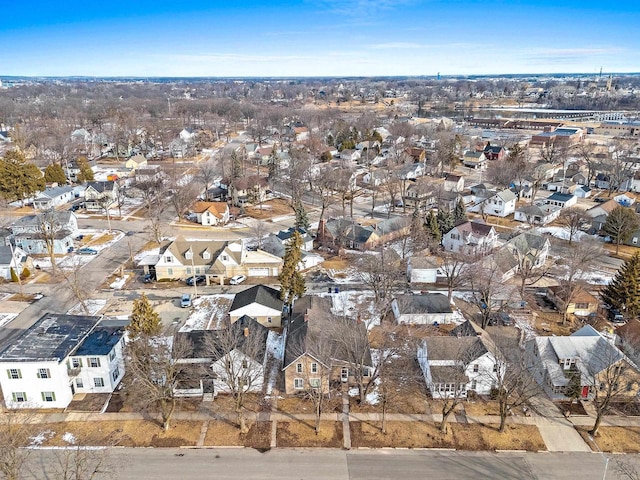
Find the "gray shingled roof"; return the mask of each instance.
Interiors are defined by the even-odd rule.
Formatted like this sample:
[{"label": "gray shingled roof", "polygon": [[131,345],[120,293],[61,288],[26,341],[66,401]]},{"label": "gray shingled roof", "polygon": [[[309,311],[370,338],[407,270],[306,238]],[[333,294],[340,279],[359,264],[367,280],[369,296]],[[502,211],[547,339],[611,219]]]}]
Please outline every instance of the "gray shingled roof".
[{"label": "gray shingled roof", "polygon": [[280,298],[280,291],[270,287],[262,285],[256,285],[236,294],[230,308],[231,312],[254,303],[266,306],[275,310],[282,311],[283,302]]},{"label": "gray shingled roof", "polygon": [[426,293],[428,294],[416,295],[400,295],[396,297],[399,309],[401,314],[441,313],[452,313],[452,308],[447,296],[439,293]]}]

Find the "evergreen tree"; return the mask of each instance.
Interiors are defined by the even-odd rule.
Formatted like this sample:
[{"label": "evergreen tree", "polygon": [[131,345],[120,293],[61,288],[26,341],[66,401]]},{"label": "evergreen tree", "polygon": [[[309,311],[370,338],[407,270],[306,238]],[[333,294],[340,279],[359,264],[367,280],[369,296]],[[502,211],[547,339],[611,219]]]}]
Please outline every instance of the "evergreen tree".
[{"label": "evergreen tree", "polygon": [[604,302],[611,307],[625,312],[627,316],[634,317],[640,314],[640,253],[637,253],[623,264],[612,281],[601,291],[601,296]]},{"label": "evergreen tree", "polygon": [[67,180],[63,169],[61,165],[57,163],[48,165],[45,169],[44,176],[45,182],[50,183],[57,183],[61,185],[66,184]]},{"label": "evergreen tree", "polygon": [[443,235],[449,232],[455,226],[454,217],[451,212],[443,210],[439,210],[437,214],[437,221],[440,233]]},{"label": "evergreen tree", "polygon": [[565,396],[570,399],[572,403],[576,402],[582,395],[581,376],[579,370],[570,374],[569,381],[567,388],[565,392]]},{"label": "evergreen tree", "polygon": [[94,173],[85,157],[79,157],[77,160],[77,165],[80,171],[77,176],[78,183],[84,183],[94,181]]},{"label": "evergreen tree", "polygon": [[453,214],[454,220],[454,226],[466,222],[467,220],[466,208],[461,197],[457,203]]},{"label": "evergreen tree", "polygon": [[302,274],[298,271],[298,266],[302,258],[302,251],[303,239],[299,232],[295,231],[291,241],[286,248],[282,270],[279,276],[279,280],[281,284],[281,288],[280,297],[286,304],[291,305],[296,297],[300,297],[305,293],[306,289],[304,278]]},{"label": "evergreen tree", "polygon": [[436,215],[431,210],[427,218],[427,229],[436,243],[440,243],[442,239],[442,235]]},{"label": "evergreen tree", "polygon": [[268,161],[268,178],[271,179],[276,178],[279,166],[279,158],[277,152],[277,145],[274,146],[269,156]]},{"label": "evergreen tree", "polygon": [[297,202],[295,209],[294,207],[295,215],[295,222],[294,226],[297,228],[301,228],[309,231],[310,225],[310,221],[309,223],[308,215],[304,207],[301,202]]},{"label": "evergreen tree", "polygon": [[161,330],[161,321],[158,313],[154,310],[144,292],[139,299],[134,300],[133,308],[131,316],[131,322],[127,328],[130,338],[134,339],[141,335],[152,336],[159,334]]},{"label": "evergreen tree", "polygon": [[241,160],[235,151],[231,153],[231,168],[232,166],[231,175],[232,179],[236,179],[242,177],[242,164]]},{"label": "evergreen tree", "polygon": [[39,191],[44,190],[45,186],[45,181],[40,170],[34,164],[26,162],[23,154],[16,150],[9,150],[0,161],[0,196],[9,202],[14,201],[21,201],[32,196]]}]

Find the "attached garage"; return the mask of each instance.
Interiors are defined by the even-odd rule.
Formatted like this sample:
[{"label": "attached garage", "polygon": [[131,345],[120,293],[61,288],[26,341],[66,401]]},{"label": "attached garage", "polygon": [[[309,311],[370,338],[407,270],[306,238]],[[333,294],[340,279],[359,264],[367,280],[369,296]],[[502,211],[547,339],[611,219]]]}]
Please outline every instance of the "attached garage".
[{"label": "attached garage", "polygon": [[263,268],[249,268],[248,271],[249,276],[254,277],[269,277],[270,275],[270,269],[267,267]]}]

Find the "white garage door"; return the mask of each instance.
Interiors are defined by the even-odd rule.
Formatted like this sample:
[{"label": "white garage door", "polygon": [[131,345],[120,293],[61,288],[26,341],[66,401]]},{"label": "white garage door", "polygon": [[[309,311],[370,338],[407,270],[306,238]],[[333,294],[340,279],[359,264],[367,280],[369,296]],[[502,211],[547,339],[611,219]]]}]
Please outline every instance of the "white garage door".
[{"label": "white garage door", "polygon": [[260,277],[266,277],[270,276],[270,269],[268,268],[249,268],[249,276]]}]

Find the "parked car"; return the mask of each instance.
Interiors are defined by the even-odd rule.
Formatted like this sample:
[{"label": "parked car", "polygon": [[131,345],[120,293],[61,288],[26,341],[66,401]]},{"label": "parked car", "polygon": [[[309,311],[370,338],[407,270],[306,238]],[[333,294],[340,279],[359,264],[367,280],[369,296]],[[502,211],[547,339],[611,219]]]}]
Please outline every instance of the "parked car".
[{"label": "parked car", "polygon": [[489,325],[494,326],[513,326],[514,322],[513,318],[505,312],[498,312],[489,319]]},{"label": "parked car", "polygon": [[85,235],[77,235],[75,239],[78,241],[79,241],[83,240],[84,236]]},{"label": "parked car", "polygon": [[153,277],[152,274],[145,274],[142,279],[142,282],[145,283],[150,283],[153,281]]},{"label": "parked car", "polygon": [[181,303],[180,303],[182,308],[187,308],[192,306],[191,295],[189,294],[183,294],[181,298]]},{"label": "parked car", "polygon": [[81,255],[97,255],[98,253],[98,251],[94,249],[86,247],[85,247],[77,250],[77,253]]},{"label": "parked car", "polygon": [[73,205],[69,208],[69,212],[70,211],[74,212],[80,209],[80,205],[75,204],[77,205]]},{"label": "parked car", "polygon": [[187,285],[192,286],[193,286],[195,281],[196,286],[197,285],[202,285],[206,283],[206,277],[204,276],[190,276],[192,277],[188,277],[185,281]]},{"label": "parked car", "polygon": [[244,275],[236,275],[230,279],[230,284],[233,285],[237,285],[242,283],[246,280],[246,276]]},{"label": "parked car", "polygon": [[612,308],[608,310],[608,317],[611,322],[615,324],[621,324],[625,323],[625,320],[623,314],[617,309]]}]

